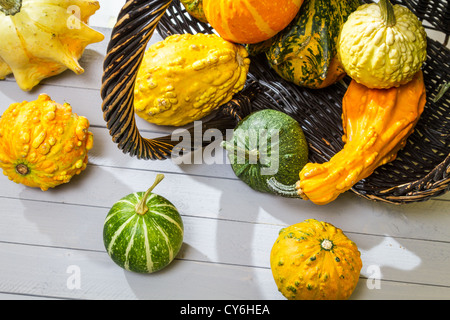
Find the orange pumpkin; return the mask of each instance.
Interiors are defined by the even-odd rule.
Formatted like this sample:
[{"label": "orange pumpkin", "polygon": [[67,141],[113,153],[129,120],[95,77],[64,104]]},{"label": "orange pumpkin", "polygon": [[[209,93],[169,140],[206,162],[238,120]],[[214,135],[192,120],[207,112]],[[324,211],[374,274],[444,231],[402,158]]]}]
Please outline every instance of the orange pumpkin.
[{"label": "orange pumpkin", "polygon": [[294,18],[298,12],[304,0],[203,0],[203,9],[206,17],[211,26],[225,39],[236,43],[253,44],[269,39],[285,28]]},{"label": "orange pumpkin", "polygon": [[40,94],[37,100],[29,102],[14,103],[5,111],[0,119],[0,167],[5,175],[12,181],[31,187],[38,187],[44,191],[70,181],[72,177],[79,174],[86,169],[88,161],[88,152],[93,146],[93,135],[89,130],[89,120],[72,112],[72,107],[67,102],[62,105],[54,101],[46,94]]}]

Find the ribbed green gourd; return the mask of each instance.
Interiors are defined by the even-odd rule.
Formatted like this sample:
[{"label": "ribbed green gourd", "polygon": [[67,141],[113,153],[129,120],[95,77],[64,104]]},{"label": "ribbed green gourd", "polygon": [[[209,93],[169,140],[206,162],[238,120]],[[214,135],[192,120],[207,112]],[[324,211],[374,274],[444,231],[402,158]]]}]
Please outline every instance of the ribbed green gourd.
[{"label": "ribbed green gourd", "polygon": [[253,189],[261,192],[272,193],[287,197],[293,197],[297,194],[282,193],[273,191],[268,185],[269,179],[274,179],[278,182],[288,182],[295,183],[298,179],[298,173],[308,161],[308,146],[304,133],[297,121],[285,113],[270,108],[252,113],[241,121],[234,130],[232,139],[223,142],[222,146],[228,151],[228,156],[233,170],[237,177],[243,181]]},{"label": "ribbed green gourd", "polygon": [[111,208],[104,222],[103,237],[105,247],[112,260],[121,267],[129,271],[141,273],[151,273],[161,270],[172,262],[182,246],[184,233],[184,227],[182,219],[176,207],[167,199],[151,192],[165,176],[160,173],[151,188],[145,192],[138,192],[127,195],[115,203]]},{"label": "ribbed green gourd", "polygon": [[271,39],[272,45],[266,53],[269,62],[273,69],[283,78],[297,85],[314,89],[324,88],[340,80],[345,76],[345,72],[337,56],[337,44],[341,27],[351,13],[357,9],[360,4],[360,0],[305,0],[298,14],[288,27]]}]

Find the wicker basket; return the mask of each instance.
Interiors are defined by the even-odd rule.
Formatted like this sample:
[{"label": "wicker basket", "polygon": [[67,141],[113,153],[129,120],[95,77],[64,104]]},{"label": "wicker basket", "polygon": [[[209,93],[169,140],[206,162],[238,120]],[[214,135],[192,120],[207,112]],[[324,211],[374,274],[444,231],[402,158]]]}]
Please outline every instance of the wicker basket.
[{"label": "wicker basket", "polygon": [[[442,43],[428,38],[428,58],[423,67],[427,96],[427,104],[414,132],[409,138],[406,146],[399,152],[396,160],[378,168],[371,176],[359,182],[350,190],[367,199],[397,204],[423,201],[443,194],[450,189],[450,95],[448,91],[436,102],[441,84],[450,82],[450,51],[446,46],[450,32],[450,3],[446,0],[404,0],[391,2],[406,5],[423,21],[426,28],[442,32],[445,39]],[[130,0],[124,5],[112,34],[104,64],[103,86],[101,90],[104,117],[113,140],[123,152],[140,159],[159,160],[169,159],[177,142],[171,141],[171,136],[149,139],[142,137],[136,125],[133,104],[133,91],[136,74],[148,43],[156,28],[162,37],[177,33],[210,33],[214,32],[208,24],[202,23],[188,15],[178,0]],[[298,120],[304,131],[310,147],[310,161],[319,162],[327,161],[342,148],[341,102],[349,79],[324,89],[312,90],[296,86],[280,78],[268,65],[264,57],[255,57],[252,62],[246,87],[228,103],[221,107],[214,117],[203,123],[203,130],[214,128],[224,130],[232,128],[245,116],[252,112],[269,107],[285,112]]]}]

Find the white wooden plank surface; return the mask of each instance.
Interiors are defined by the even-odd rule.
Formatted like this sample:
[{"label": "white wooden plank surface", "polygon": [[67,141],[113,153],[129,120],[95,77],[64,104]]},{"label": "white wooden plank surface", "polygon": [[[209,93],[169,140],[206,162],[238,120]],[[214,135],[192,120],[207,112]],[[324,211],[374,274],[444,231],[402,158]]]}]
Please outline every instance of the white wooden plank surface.
[{"label": "white wooden plank surface", "polygon": [[[171,161],[152,161],[138,160],[122,153],[111,140],[103,119],[100,94],[102,66],[110,29],[100,28],[107,40],[88,47],[82,59],[86,72],[78,76],[68,72],[48,80],[31,92],[20,91],[12,77],[0,83],[0,115],[13,102],[36,100],[37,94],[45,92],[58,102],[70,102],[74,111],[90,120],[95,142],[87,169],[68,184],[46,192],[13,183],[3,176],[0,180],[0,202],[2,218],[0,224],[0,299],[215,299],[284,300],[275,287],[269,265],[269,253],[280,228],[311,218],[330,222],[339,227],[357,244],[361,252],[363,267],[359,283],[351,299],[450,299],[450,194],[424,202],[396,206],[364,200],[348,192],[329,205],[318,206],[306,201],[282,198],[253,191],[236,177],[227,163],[223,164],[223,154],[205,158],[203,164],[176,164]],[[158,187],[157,192],[171,200],[181,212],[185,226],[184,244],[174,263],[162,271],[151,275],[140,275],[124,271],[115,265],[105,252],[102,237],[103,220],[112,204],[126,194],[147,189],[158,172],[165,173],[166,178]],[[171,128],[154,126],[138,118],[138,126],[143,134],[150,137],[171,133]],[[115,14],[116,6],[103,6],[96,23],[106,26],[110,24]],[[79,274],[79,282],[73,282],[73,274]],[[215,164],[205,164],[215,160]]]}]

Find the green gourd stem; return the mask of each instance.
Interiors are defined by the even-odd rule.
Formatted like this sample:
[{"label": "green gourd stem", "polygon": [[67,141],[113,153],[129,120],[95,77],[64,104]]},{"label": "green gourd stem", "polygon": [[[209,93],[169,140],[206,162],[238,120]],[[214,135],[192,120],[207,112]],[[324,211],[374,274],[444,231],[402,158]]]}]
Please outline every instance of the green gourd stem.
[{"label": "green gourd stem", "polygon": [[450,82],[447,82],[443,83],[439,86],[438,93],[434,99],[433,100],[434,103],[438,102],[444,95],[446,92],[450,87]]},{"label": "green gourd stem", "polygon": [[281,183],[273,177],[267,180],[267,185],[270,190],[274,193],[288,198],[301,198],[296,189],[296,185],[295,184],[291,185],[286,185]]},{"label": "green gourd stem", "polygon": [[396,20],[394,12],[394,8],[392,4],[391,4],[389,0],[379,0],[378,4],[380,8],[382,17],[387,27],[392,27],[396,24]]},{"label": "green gourd stem", "polygon": [[232,145],[226,141],[221,142],[221,146],[229,152],[233,154],[241,159],[255,159],[257,163],[258,162],[260,161],[260,155],[259,151],[255,149],[251,150],[243,149],[237,146]]},{"label": "green gourd stem", "polygon": [[144,215],[148,210],[148,208],[146,204],[147,200],[148,197],[156,186],[164,179],[164,175],[162,174],[158,174],[152,186],[147,190],[142,198],[138,203],[135,208],[136,213],[140,215]]},{"label": "green gourd stem", "polygon": [[1,11],[6,15],[12,15],[12,16],[20,12],[20,11],[22,4],[22,0],[0,0],[0,11]]}]

